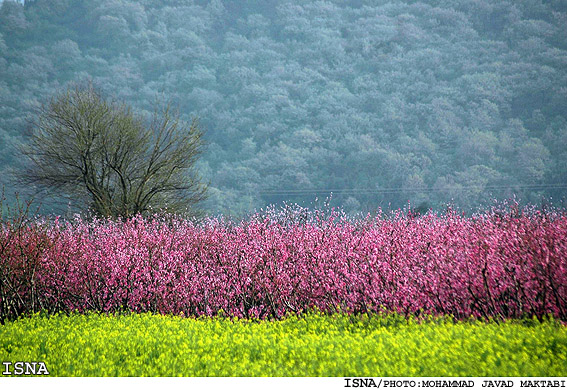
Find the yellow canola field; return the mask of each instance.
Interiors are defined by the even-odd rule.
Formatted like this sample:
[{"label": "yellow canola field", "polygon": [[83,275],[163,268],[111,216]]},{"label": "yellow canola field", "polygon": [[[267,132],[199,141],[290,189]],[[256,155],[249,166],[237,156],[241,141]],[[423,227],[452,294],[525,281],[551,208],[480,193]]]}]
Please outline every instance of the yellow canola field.
[{"label": "yellow canola field", "polygon": [[4,362],[44,362],[50,375],[57,376],[387,376],[543,376],[567,376],[567,327],[552,319],[541,322],[535,320],[485,323],[479,321],[455,322],[448,318],[419,321],[398,316],[370,316],[309,314],[276,321],[249,321],[218,317],[197,319],[147,314],[110,315],[90,314],[46,316],[37,315],[0,325],[0,358]]}]

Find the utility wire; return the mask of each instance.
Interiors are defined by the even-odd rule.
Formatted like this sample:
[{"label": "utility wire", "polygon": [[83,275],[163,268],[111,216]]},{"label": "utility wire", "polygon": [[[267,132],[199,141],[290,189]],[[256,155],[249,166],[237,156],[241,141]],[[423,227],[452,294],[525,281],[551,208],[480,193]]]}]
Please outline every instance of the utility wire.
[{"label": "utility wire", "polygon": [[471,186],[450,186],[442,188],[393,188],[371,189],[294,189],[280,190],[260,189],[254,192],[263,195],[297,195],[323,193],[348,194],[385,194],[411,192],[432,192],[455,191],[465,191],[477,189],[481,189],[485,191],[494,190],[500,191],[505,190],[525,190],[530,189],[534,190],[541,189],[567,189],[567,184],[558,184],[548,183],[546,184],[522,185],[515,186],[505,185]]}]

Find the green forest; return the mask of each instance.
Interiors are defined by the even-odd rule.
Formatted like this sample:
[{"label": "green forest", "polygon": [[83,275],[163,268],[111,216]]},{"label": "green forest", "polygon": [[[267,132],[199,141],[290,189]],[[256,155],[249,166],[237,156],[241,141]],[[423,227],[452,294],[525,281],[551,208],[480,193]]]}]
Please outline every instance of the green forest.
[{"label": "green forest", "polygon": [[[560,202],[567,196],[567,3],[563,0],[457,0],[407,1],[217,0],[40,0],[20,2],[5,0],[0,6],[0,184],[10,201],[16,192],[30,197],[35,191],[14,181],[23,162],[19,147],[27,142],[39,106],[72,83],[90,80],[106,94],[150,116],[158,100],[170,102],[187,122],[198,117],[208,147],[196,165],[202,177],[211,184],[205,210],[212,214],[240,215],[283,201],[309,206],[332,195],[332,204],[352,213],[398,208],[407,206],[440,209],[449,204],[468,210],[515,196],[526,203]],[[53,193],[40,199],[46,212],[60,213],[77,206]]]}]

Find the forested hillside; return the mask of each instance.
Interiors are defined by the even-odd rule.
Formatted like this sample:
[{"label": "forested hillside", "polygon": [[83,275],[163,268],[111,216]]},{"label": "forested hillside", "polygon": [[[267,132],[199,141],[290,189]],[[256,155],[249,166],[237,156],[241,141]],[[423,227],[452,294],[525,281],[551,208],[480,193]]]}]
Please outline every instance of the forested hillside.
[{"label": "forested hillside", "polygon": [[211,182],[211,195],[207,204],[209,212],[238,214],[284,200],[308,204],[333,192],[333,204],[343,206],[349,212],[402,207],[407,204],[439,207],[450,201],[465,209],[515,195],[526,201],[540,203],[543,196],[557,201],[567,195],[567,3],[562,0],[445,0],[421,1],[201,0],[38,0],[22,3],[5,0],[0,7],[0,186],[4,184],[8,193],[19,190],[8,181],[8,174],[19,166],[18,144],[25,142],[36,107],[71,82],[91,79],[107,94],[150,114],[157,100],[170,100],[188,121],[198,115],[209,146],[198,166],[202,175]]}]

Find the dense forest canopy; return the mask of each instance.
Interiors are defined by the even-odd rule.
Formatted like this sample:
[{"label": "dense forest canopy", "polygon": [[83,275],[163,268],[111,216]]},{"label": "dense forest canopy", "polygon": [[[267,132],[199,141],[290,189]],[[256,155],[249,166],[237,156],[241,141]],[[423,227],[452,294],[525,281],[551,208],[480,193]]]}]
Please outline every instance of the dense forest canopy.
[{"label": "dense forest canopy", "polygon": [[333,193],[333,203],[350,212],[424,204],[437,209],[450,201],[464,209],[516,195],[525,201],[539,203],[544,198],[563,199],[567,193],[567,4],[562,0],[466,0],[408,1],[214,0],[41,0],[18,2],[7,0],[0,5],[0,185],[5,185],[8,194],[18,189],[7,178],[20,164],[18,145],[26,142],[30,121],[40,104],[70,83],[91,78],[105,93],[150,114],[157,99],[171,100],[188,120],[197,115],[209,146],[199,163],[200,172],[212,185],[208,211],[237,214],[283,201],[309,203]]}]

